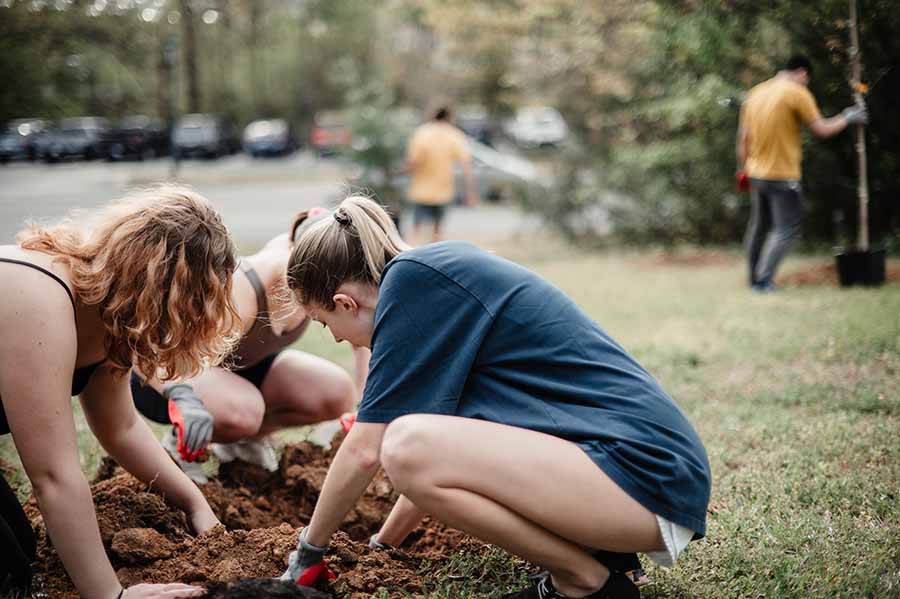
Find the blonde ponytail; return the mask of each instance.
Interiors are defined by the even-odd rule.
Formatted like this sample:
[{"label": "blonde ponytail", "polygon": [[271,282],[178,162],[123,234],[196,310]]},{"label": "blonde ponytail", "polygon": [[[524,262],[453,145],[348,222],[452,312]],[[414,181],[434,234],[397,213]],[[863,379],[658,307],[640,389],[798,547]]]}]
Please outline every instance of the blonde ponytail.
[{"label": "blonde ponytail", "polygon": [[400,253],[411,248],[402,239],[391,218],[379,204],[364,196],[355,195],[344,199],[330,217],[300,228],[287,268],[287,284],[302,304],[315,304],[330,310],[334,308],[333,297],[338,287],[344,282],[353,281],[378,286],[385,265]]}]

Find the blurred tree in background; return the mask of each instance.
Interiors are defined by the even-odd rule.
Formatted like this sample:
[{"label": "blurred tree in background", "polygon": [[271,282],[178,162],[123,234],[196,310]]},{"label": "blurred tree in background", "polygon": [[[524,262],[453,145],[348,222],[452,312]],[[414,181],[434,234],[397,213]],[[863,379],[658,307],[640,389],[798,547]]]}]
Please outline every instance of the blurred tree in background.
[{"label": "blurred tree in background", "polygon": [[[565,117],[576,140],[564,151],[537,157],[556,164],[557,182],[527,201],[572,237],[597,238],[606,228],[584,224],[611,220],[621,239],[637,242],[737,242],[742,236],[749,200],[733,191],[734,143],[740,97],[749,87],[773,75],[789,53],[807,53],[816,67],[811,88],[827,116],[851,103],[848,79],[847,0],[779,0],[763,3],[747,0],[371,0],[0,0],[0,121],[29,116],[56,118],[90,114],[112,117],[141,113],[168,117],[173,93],[179,111],[222,112],[244,124],[255,118],[286,117],[303,133],[318,110],[348,108],[355,126],[373,146],[353,154],[369,173],[383,170],[380,151],[394,144],[388,112],[400,106],[422,111],[437,99],[482,106],[497,120],[523,105],[555,105]],[[898,186],[900,74],[895,67],[900,55],[900,16],[895,0],[860,0],[860,29],[865,79],[871,86],[869,144],[873,234],[889,242],[896,239]],[[832,242],[851,238],[855,223],[855,165],[850,134],[806,145],[804,176],[811,211],[804,238]],[[177,42],[177,79],[170,76],[163,50]]]}]

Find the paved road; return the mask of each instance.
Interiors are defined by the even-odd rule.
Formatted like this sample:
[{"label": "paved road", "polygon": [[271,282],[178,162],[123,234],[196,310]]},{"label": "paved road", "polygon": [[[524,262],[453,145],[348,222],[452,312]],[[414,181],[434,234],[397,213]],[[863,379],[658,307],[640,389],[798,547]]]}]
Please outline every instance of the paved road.
[{"label": "paved road", "polygon": [[[256,160],[240,155],[214,161],[184,161],[177,178],[206,196],[216,205],[236,240],[243,248],[256,246],[286,229],[295,212],[316,205],[329,205],[346,191],[350,168],[340,161],[319,159],[306,151],[284,159]],[[126,192],[129,188],[169,179],[171,174],[171,160],[156,160],[142,163],[75,162],[55,165],[15,163],[0,167],[0,244],[10,243],[27,218],[51,223],[65,216],[70,210],[91,208]],[[486,204],[476,209],[451,208],[447,223],[447,236],[477,239],[507,237],[515,233],[534,231],[538,225],[535,220],[510,207]]]}]

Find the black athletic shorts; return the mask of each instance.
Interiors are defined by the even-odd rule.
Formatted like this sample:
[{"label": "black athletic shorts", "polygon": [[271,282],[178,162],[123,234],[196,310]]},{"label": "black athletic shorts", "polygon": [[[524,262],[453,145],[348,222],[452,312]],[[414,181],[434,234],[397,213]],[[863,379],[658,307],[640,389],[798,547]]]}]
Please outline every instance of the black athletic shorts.
[{"label": "black athletic shorts", "polygon": [[[131,386],[134,403],[139,412],[148,419],[161,424],[171,424],[168,413],[168,402],[161,394],[152,387],[143,383],[143,379],[138,374],[132,373]],[[267,357],[252,366],[242,369],[231,371],[252,383],[257,389],[261,389],[262,383],[280,352]]]},{"label": "black athletic shorts", "polygon": [[30,585],[32,573],[31,566],[36,554],[36,540],[30,523],[15,494],[2,476],[0,476],[0,558],[0,596],[19,596],[19,593],[25,593]]}]

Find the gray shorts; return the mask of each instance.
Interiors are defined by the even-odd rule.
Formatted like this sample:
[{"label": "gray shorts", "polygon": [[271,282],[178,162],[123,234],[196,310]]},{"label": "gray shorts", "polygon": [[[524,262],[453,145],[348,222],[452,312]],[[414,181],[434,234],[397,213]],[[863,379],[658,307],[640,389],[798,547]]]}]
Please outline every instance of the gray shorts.
[{"label": "gray shorts", "polygon": [[417,225],[428,222],[432,222],[439,226],[443,222],[446,211],[446,204],[433,205],[413,203],[413,222]]}]

